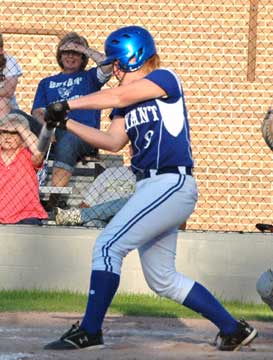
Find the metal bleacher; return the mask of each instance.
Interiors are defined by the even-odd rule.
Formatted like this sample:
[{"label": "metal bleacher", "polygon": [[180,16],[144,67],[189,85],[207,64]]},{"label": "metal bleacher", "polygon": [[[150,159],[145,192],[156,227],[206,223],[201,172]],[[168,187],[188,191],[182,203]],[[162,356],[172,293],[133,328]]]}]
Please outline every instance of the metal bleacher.
[{"label": "metal bleacher", "polygon": [[47,200],[51,193],[55,193],[64,194],[67,198],[67,204],[70,206],[77,206],[83,199],[83,192],[87,189],[97,176],[101,174],[107,167],[114,167],[123,165],[123,156],[119,155],[109,154],[100,154],[95,157],[86,158],[78,163],[69,182],[69,186],[65,187],[51,187],[51,181],[53,160],[48,160],[48,173],[45,185],[40,187],[40,196],[41,200]]}]

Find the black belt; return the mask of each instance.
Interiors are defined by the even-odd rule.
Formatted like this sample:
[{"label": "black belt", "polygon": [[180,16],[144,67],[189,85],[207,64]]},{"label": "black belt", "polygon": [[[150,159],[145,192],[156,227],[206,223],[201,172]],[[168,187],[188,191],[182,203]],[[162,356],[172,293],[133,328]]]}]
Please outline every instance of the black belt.
[{"label": "black belt", "polygon": [[166,167],[154,170],[152,169],[150,170],[138,171],[135,173],[136,179],[136,181],[138,181],[158,175],[171,173],[173,174],[177,174],[188,175],[193,176],[192,169],[191,167],[185,167],[181,166],[179,167]]}]

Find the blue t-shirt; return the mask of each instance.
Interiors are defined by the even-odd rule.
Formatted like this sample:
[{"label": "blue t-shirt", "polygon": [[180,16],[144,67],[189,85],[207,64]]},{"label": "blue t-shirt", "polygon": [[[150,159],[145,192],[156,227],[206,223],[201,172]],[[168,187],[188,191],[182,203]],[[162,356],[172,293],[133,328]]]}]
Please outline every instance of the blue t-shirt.
[{"label": "blue t-shirt", "polygon": [[[32,111],[38,108],[46,108],[49,104],[61,101],[74,99],[100,90],[104,83],[100,82],[97,76],[97,68],[92,68],[88,70],[85,70],[70,74],[61,73],[42,79],[39,84],[36,92],[33,104]],[[83,124],[98,128],[100,127],[100,110],[73,110],[67,115],[71,118]]]},{"label": "blue t-shirt", "polygon": [[125,129],[132,145],[133,155],[131,161],[133,171],[155,169],[180,166],[193,167],[193,162],[190,141],[190,135],[188,119],[182,87],[177,74],[171,70],[167,69],[157,69],[150,73],[145,78],[153,82],[165,90],[167,96],[162,98],[155,99],[142,102],[120,109],[114,109],[109,117],[120,116],[125,117]]}]

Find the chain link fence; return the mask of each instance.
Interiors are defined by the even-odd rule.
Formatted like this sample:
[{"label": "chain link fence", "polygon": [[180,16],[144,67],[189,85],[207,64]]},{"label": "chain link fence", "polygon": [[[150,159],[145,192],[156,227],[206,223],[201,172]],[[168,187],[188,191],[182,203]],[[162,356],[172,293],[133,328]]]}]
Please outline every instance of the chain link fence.
[{"label": "chain link fence", "polygon": [[[192,145],[195,162],[195,175],[199,189],[199,199],[197,207],[187,224],[187,229],[203,231],[255,231],[255,224],[259,222],[271,222],[273,197],[272,155],[262,139],[260,128],[263,117],[272,101],[273,50],[272,23],[273,0],[229,1],[169,1],[149,2],[121,1],[87,1],[83,0],[61,1],[2,0],[0,4],[1,16],[0,31],[3,35],[5,52],[16,57],[23,71],[15,92],[20,109],[30,114],[37,87],[41,79],[61,71],[55,57],[57,44],[66,33],[74,31],[88,39],[90,46],[102,51],[105,38],[118,27],[134,24],[145,27],[154,35],[163,67],[171,67],[180,75],[190,119]],[[102,152],[102,159],[81,164],[80,168],[92,170],[92,176],[98,176],[94,168],[113,167],[129,164],[129,155],[127,147],[111,164],[107,153]],[[93,178],[82,174],[69,185],[75,195],[70,206],[78,206],[83,200]],[[102,115],[101,127],[106,128],[109,122],[106,110]],[[116,86],[114,78],[104,86]],[[125,187],[123,176],[119,188]],[[76,184],[81,184],[80,189],[75,189]],[[95,66],[90,60],[88,66]]]}]

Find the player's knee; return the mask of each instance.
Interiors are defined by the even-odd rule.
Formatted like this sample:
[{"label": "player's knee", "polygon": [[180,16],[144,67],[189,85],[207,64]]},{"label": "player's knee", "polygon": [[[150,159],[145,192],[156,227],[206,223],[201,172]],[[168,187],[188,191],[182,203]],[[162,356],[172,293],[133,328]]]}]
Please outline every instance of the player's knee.
[{"label": "player's knee", "polygon": [[123,258],[128,254],[117,246],[112,246],[108,248],[105,245],[105,241],[103,241],[102,237],[99,236],[97,239],[93,249],[92,256],[92,268],[98,270],[107,268],[107,270],[112,269],[109,271],[112,271],[118,274],[120,274],[123,261]]},{"label": "player's knee", "polygon": [[162,297],[173,298],[173,292],[176,290],[175,285],[175,273],[171,274],[170,274],[163,276],[159,279],[156,280],[158,281],[151,280],[147,282],[149,287],[153,291],[158,295]]},{"label": "player's knee", "polygon": [[175,271],[168,274],[163,274],[162,273],[160,277],[156,276],[152,276],[151,274],[145,276],[147,282],[150,288],[157,294],[162,297],[165,297],[182,304],[185,299],[192,288],[194,284],[194,280],[193,280],[178,272]]}]

